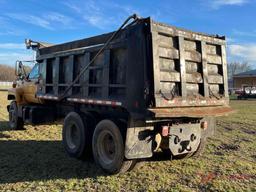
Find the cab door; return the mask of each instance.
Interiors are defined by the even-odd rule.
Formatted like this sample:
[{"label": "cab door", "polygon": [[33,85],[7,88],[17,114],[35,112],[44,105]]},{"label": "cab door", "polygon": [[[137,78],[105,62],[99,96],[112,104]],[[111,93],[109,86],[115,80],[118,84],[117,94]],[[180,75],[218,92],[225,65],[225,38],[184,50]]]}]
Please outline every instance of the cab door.
[{"label": "cab door", "polygon": [[23,96],[26,103],[40,103],[40,100],[36,98],[37,86],[39,78],[39,65],[37,62],[34,67],[32,69],[28,76],[27,81],[24,81],[23,86]]}]

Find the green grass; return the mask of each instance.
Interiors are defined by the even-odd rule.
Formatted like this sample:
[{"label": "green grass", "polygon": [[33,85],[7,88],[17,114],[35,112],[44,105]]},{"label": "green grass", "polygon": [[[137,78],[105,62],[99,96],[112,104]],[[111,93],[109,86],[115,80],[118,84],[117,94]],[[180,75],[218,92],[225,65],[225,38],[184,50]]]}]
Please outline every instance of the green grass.
[{"label": "green grass", "polygon": [[136,169],[128,173],[110,176],[101,171],[91,160],[84,162],[68,157],[65,153],[61,141],[61,126],[27,126],[25,131],[13,131],[8,129],[6,106],[8,102],[6,100],[6,92],[0,92],[0,191],[99,191],[256,191],[256,125],[256,101],[231,101],[231,106],[238,112],[230,116],[218,118],[217,125],[217,130],[215,136],[210,139],[205,152],[202,157],[195,159],[174,160],[172,161],[157,157],[141,162]]},{"label": "green grass", "polygon": [[233,94],[229,96],[230,100],[237,100],[237,95],[235,94]]}]

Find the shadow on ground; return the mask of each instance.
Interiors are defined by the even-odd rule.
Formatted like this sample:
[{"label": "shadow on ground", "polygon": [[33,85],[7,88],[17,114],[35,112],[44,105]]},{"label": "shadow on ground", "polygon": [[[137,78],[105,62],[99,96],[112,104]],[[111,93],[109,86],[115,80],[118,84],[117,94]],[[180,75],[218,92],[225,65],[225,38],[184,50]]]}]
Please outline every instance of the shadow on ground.
[{"label": "shadow on ground", "polygon": [[0,184],[9,183],[13,183],[27,181],[47,180],[54,179],[86,178],[93,178],[101,175],[105,175],[105,173],[93,163],[93,159],[81,160],[74,159],[69,157],[65,152],[62,145],[62,141],[58,141],[22,140],[7,140],[11,138],[11,133],[16,131],[9,129],[8,121],[0,121]]},{"label": "shadow on ground", "polygon": [[94,164],[92,159],[86,160],[88,161],[83,161],[68,157],[63,149],[61,141],[36,141],[31,140],[27,141],[0,141],[0,184],[7,183],[13,183],[25,181],[34,181],[38,180],[59,179],[82,178],[94,178],[101,175],[105,175],[100,168],[99,168]]},{"label": "shadow on ground", "polygon": [[[14,183],[18,182],[61,179],[69,179],[73,178],[77,179],[96,178],[97,176],[106,175],[97,165],[96,167],[91,154],[91,158],[84,160],[79,160],[69,157],[64,150],[61,141],[49,140],[51,141],[29,140],[10,140],[10,134],[15,131],[9,129],[8,121],[0,121],[0,184]],[[144,161],[157,161],[170,160],[170,156],[159,152],[151,158],[142,160],[138,164],[138,166],[142,165]],[[8,130],[8,134],[4,132]]]},{"label": "shadow on ground", "polygon": [[10,130],[9,126],[8,121],[1,121],[0,119],[0,132],[6,131],[10,131]]},{"label": "shadow on ground", "polygon": [[[96,178],[97,176],[106,175],[100,168],[95,165],[92,158],[84,160],[79,160],[69,157],[65,152],[62,145],[62,141],[39,141],[30,140],[26,141],[0,141],[0,184],[21,182],[28,181],[46,180],[59,179],[69,179],[74,178],[79,179],[92,178]],[[157,161],[168,160],[170,159],[161,153],[144,161]],[[0,139],[4,134],[0,132]],[[140,164],[144,162],[142,161]]]}]

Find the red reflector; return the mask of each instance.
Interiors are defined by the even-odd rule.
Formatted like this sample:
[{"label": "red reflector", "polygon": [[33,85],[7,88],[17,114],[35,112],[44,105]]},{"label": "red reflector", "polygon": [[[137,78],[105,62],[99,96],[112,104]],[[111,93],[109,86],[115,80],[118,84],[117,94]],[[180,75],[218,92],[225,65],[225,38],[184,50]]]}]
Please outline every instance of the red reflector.
[{"label": "red reflector", "polygon": [[169,134],[169,127],[167,126],[163,126],[162,129],[162,136],[168,136]]},{"label": "red reflector", "polygon": [[208,124],[206,120],[205,122],[201,122],[201,128],[203,129],[207,129],[208,128]]}]

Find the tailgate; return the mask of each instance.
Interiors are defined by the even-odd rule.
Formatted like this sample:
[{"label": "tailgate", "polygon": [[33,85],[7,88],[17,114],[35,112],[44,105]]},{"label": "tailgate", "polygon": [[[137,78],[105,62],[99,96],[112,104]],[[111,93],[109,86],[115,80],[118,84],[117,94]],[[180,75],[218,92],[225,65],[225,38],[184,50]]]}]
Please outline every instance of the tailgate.
[{"label": "tailgate", "polygon": [[155,22],[151,20],[151,27],[153,55],[154,94],[155,96],[155,107],[203,106],[228,105],[227,71],[226,56],[225,42],[224,38],[197,33],[181,29]]}]

